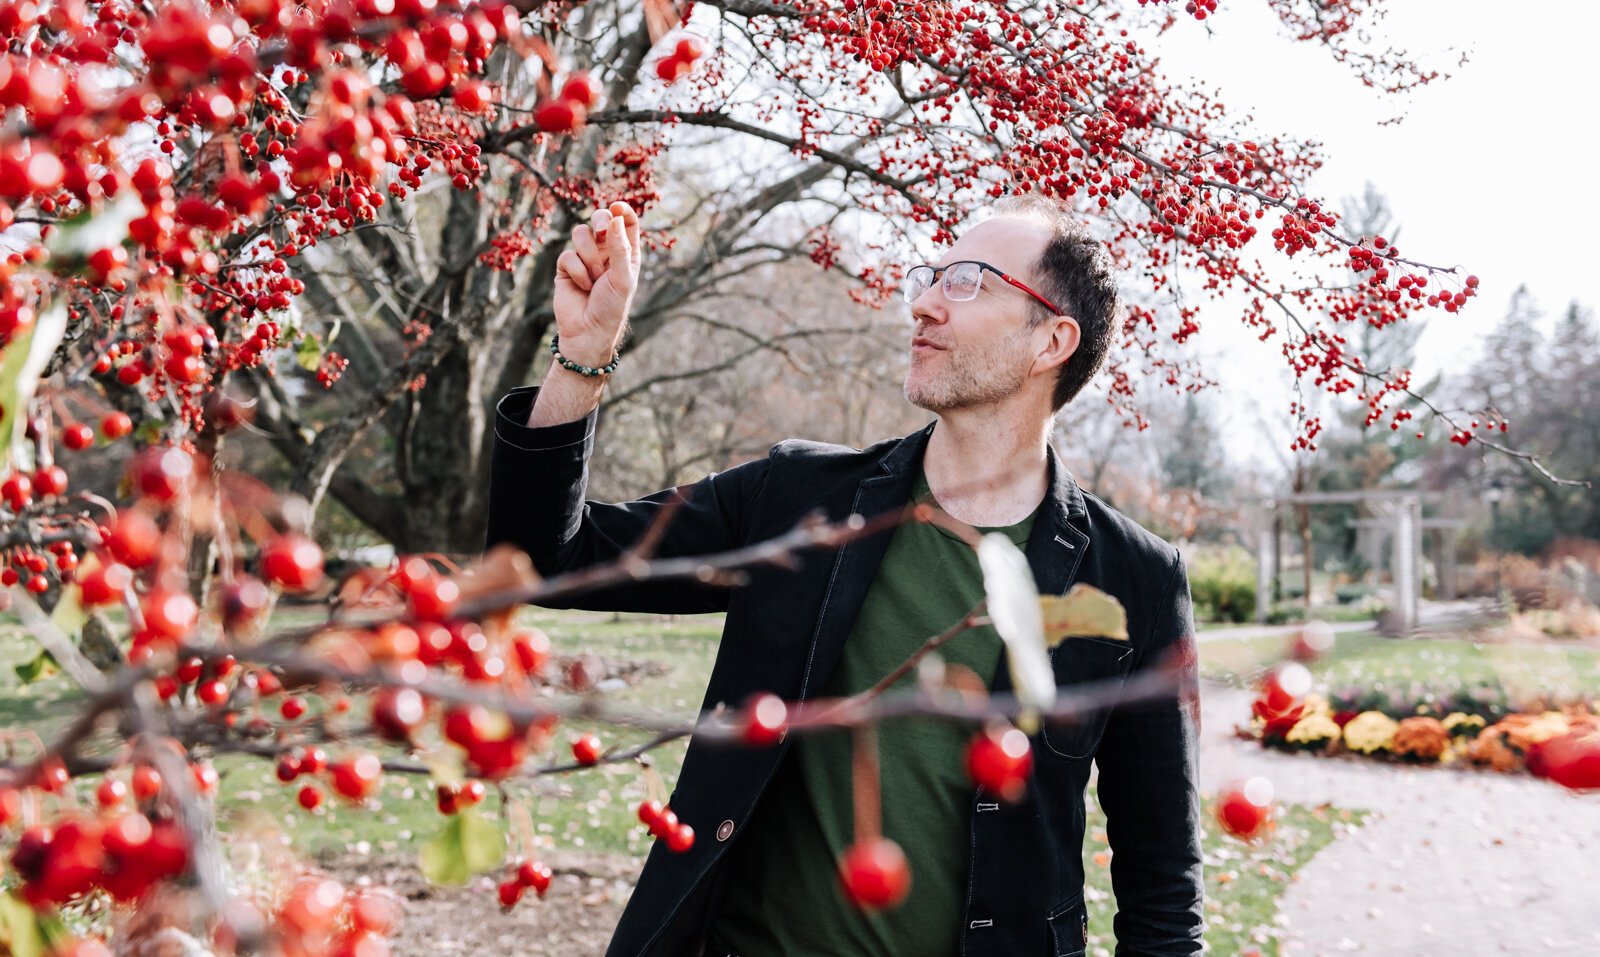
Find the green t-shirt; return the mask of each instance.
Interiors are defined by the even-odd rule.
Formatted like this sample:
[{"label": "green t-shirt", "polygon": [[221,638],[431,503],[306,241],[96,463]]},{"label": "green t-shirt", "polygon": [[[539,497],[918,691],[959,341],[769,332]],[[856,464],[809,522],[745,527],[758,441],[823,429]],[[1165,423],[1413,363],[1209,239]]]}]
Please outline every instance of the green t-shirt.
[{"label": "green t-shirt", "polygon": [[[828,957],[869,954],[914,954],[920,957],[954,957],[958,951],[968,861],[971,800],[975,787],[965,774],[964,750],[975,729],[962,723],[910,718],[885,721],[878,733],[883,833],[905,851],[912,876],[910,894],[900,907],[875,914],[862,913],[845,900],[837,876],[837,860],[853,841],[850,734],[844,729],[797,736],[743,834],[729,851],[727,895],[712,932],[712,953],[733,952],[745,957]],[[897,527],[834,672],[819,693],[829,697],[853,694],[872,686],[912,654],[924,641],[960,620],[984,595],[975,551],[952,532],[929,523],[909,522]],[[938,652],[947,664],[969,667],[986,685],[1000,663],[1001,641],[990,626],[965,630]],[[1021,522],[1005,528],[978,528],[978,532],[1000,532],[1022,547],[1026,542],[1037,511]],[[925,476],[919,472],[913,499],[932,502]],[[910,673],[896,687],[915,682]]]}]

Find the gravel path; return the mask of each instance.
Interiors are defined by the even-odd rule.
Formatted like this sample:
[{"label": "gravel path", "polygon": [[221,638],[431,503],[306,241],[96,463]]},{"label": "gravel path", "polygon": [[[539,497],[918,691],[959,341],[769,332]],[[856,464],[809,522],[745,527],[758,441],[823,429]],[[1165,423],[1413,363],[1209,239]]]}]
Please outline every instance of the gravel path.
[{"label": "gravel path", "polygon": [[1466,770],[1415,768],[1272,752],[1231,736],[1233,725],[1248,719],[1250,694],[1236,689],[1208,686],[1203,691],[1202,784],[1212,791],[1237,779],[1261,774],[1274,782],[1278,800],[1372,810],[1365,827],[1322,850],[1302,871],[1281,902],[1287,928],[1284,957],[1348,954],[1460,957],[1503,954],[1600,955],[1600,796],[1581,797],[1536,779]]}]

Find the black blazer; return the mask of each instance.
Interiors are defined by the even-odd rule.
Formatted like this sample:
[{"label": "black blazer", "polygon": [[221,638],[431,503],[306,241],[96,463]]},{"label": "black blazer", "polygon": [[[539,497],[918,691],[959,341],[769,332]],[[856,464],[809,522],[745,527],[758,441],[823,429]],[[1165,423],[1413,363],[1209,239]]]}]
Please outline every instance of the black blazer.
[{"label": "black blazer", "polygon": [[[1092,761],[1099,766],[1098,795],[1108,819],[1118,956],[1200,954],[1203,892],[1197,781],[1197,706],[1190,596],[1182,562],[1174,548],[1079,488],[1051,449],[1049,491],[1025,550],[1041,593],[1060,594],[1080,580],[1111,593],[1128,609],[1130,643],[1075,637],[1051,651],[1058,685],[1123,678],[1175,651],[1185,663],[1183,694],[1160,704],[1121,708],[1079,723],[1046,722],[1034,739],[1035,769],[1027,799],[1008,806],[974,787],[967,903],[959,923],[963,955],[1077,955],[1084,952],[1088,921],[1083,891],[1084,794]],[[702,708],[737,707],[758,690],[793,701],[815,696],[836,663],[891,536],[879,533],[832,552],[803,552],[796,569],[757,568],[737,590],[679,581],[632,583],[586,594],[561,607],[660,613],[726,612],[725,626]],[[784,534],[815,509],[832,521],[904,507],[933,423],[918,432],[861,449],[799,440],[780,441],[766,456],[682,487],[688,498],[659,541],[658,557],[717,553]],[[497,405],[487,544],[514,543],[526,551],[541,574],[550,576],[614,559],[640,536],[673,491],[615,505],[584,501],[597,416],[536,430],[523,426],[537,388],[509,392]],[[721,890],[719,862],[744,827],[787,750],[785,744],[759,750],[691,742],[670,804],[698,837],[686,854],[655,845],[615,932],[607,955],[698,955]],[[1002,660],[990,687],[1010,691],[1009,671]]]}]

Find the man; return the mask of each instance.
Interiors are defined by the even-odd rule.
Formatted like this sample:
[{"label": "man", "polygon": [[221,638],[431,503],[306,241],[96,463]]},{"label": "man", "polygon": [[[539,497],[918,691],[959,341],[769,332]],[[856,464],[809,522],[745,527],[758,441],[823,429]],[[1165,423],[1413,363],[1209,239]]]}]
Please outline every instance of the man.
[{"label": "man", "polygon": [[[1170,659],[1182,662],[1183,695],[1070,723],[1047,721],[1033,740],[1034,768],[1026,797],[1009,804],[969,783],[961,767],[961,748],[973,729],[932,721],[885,723],[879,734],[884,834],[900,843],[912,865],[911,894],[900,907],[875,916],[852,909],[838,888],[833,862],[852,840],[848,739],[842,733],[794,735],[765,750],[691,743],[670,805],[699,835],[687,854],[654,847],[607,952],[613,955],[1075,955],[1084,952],[1089,921],[1083,895],[1084,794],[1093,762],[1112,847],[1117,955],[1197,955],[1202,927],[1192,623],[1186,577],[1176,550],[1077,487],[1048,442],[1053,415],[1094,376],[1117,330],[1119,303],[1107,252],[1049,201],[1014,197],[965,234],[935,265],[909,269],[906,292],[916,322],[904,395],[937,418],[919,432],[860,450],[791,439],[766,456],[689,485],[655,552],[660,557],[718,553],[783,534],[816,509],[832,520],[901,510],[912,501],[932,502],[960,523],[1008,535],[1024,549],[1041,592],[1059,594],[1081,581],[1115,595],[1129,613],[1129,642],[1074,637],[1051,652],[1057,685],[1120,680]],[[861,691],[972,607],[984,592],[971,549],[940,525],[913,522],[848,544],[836,553],[806,552],[795,569],[757,568],[738,590],[677,582],[637,582],[581,596],[572,607],[667,613],[728,613],[703,707],[737,708],[758,691],[797,701]],[[555,297],[559,355],[539,389],[516,389],[498,404],[488,541],[517,543],[547,576],[614,559],[640,537],[676,491],[615,505],[584,501],[598,401],[634,292],[639,264],[638,217],[622,203],[578,227],[558,263]],[[995,691],[1011,690],[1002,644],[986,627],[967,632],[941,650],[946,662],[970,668]]]}]

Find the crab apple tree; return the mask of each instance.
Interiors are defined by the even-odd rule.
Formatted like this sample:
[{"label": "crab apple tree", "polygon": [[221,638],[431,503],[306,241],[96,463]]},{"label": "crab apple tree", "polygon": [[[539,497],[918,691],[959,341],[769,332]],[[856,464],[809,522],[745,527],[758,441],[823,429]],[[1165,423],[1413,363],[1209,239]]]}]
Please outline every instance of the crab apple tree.
[{"label": "crab apple tree", "polygon": [[[551,320],[547,294],[567,236],[595,207],[623,201],[644,214],[648,265],[632,314],[633,345],[761,263],[794,259],[851,275],[858,302],[891,302],[908,259],[951,241],[987,201],[1012,191],[1052,196],[1092,226],[1136,288],[1107,380],[1112,398],[1136,422],[1135,381],[1203,385],[1193,352],[1202,312],[1240,321],[1280,345],[1289,369],[1312,387],[1367,405],[1369,425],[1398,425],[1414,392],[1406,370],[1371,369],[1345,335],[1469,308],[1480,281],[1402,253],[1389,236],[1352,234],[1306,184],[1323,159],[1312,144],[1248,124],[1203,87],[1166,76],[1148,43],[1166,30],[1227,29],[1227,10],[1210,1],[1069,5],[868,0],[501,2],[497,0],[176,0],[16,0],[0,4],[0,438],[0,581],[42,652],[84,690],[83,713],[52,741],[14,741],[0,770],[0,829],[18,900],[38,914],[192,891],[208,916],[188,925],[217,948],[322,954],[379,952],[391,921],[367,896],[314,873],[286,873],[259,898],[229,883],[210,820],[218,754],[264,760],[307,815],[372,806],[397,775],[431,779],[442,825],[424,866],[442,880],[514,867],[499,893],[507,906],[551,886],[530,827],[484,828],[489,787],[515,808],[519,781],[637,760],[649,746],[559,728],[567,717],[639,729],[638,715],[607,715],[586,660],[554,661],[548,636],[511,624],[514,605],[550,594],[523,556],[494,552],[463,570],[446,556],[480,550],[493,399],[528,378]],[[1370,40],[1380,1],[1269,0],[1292,34],[1388,93],[1437,78]],[[311,519],[328,494],[405,553],[391,565],[330,582]],[[812,729],[787,702],[757,696],[745,712],[650,726],[661,741],[692,734],[765,748]],[[847,894],[867,907],[894,906],[910,884],[904,859],[868,816],[838,875]],[[1017,730],[975,736],[967,767],[976,785],[1023,797],[1033,753]],[[694,853],[698,821],[680,819],[650,771],[640,822],[673,853]],[[230,437],[246,428],[264,435],[290,468],[286,493],[230,462]],[[277,596],[322,588],[339,599],[330,621],[288,630],[270,625]],[[81,487],[73,466],[97,447],[115,447],[128,465],[114,496]],[[1428,407],[1459,444],[1499,447],[1506,423],[1488,415],[1463,420]],[[1591,786],[1591,740],[1557,754],[1563,781]],[[799,528],[783,547],[839,546],[860,528]],[[392,459],[370,479],[341,468],[361,444]],[[854,727],[878,721],[873,694],[832,715]],[[90,661],[75,638],[110,633],[108,661]],[[998,701],[988,729],[1038,704]],[[126,731],[108,751],[92,732],[103,720]],[[1298,444],[1313,447],[1319,423],[1302,415]],[[1179,298],[1176,276],[1197,278],[1201,298]],[[1237,833],[1260,824],[1234,801]],[[889,240],[847,247],[845,236],[872,232]],[[707,169],[708,153],[749,163]]]},{"label": "crab apple tree", "polygon": [[[551,322],[547,293],[567,234],[596,207],[623,200],[644,213],[649,260],[632,314],[630,349],[761,261],[792,258],[852,275],[859,301],[889,303],[906,262],[950,241],[987,202],[1006,192],[1037,192],[1065,203],[1110,244],[1132,302],[1106,380],[1113,402],[1136,424],[1138,382],[1197,388],[1210,380],[1192,356],[1205,317],[1240,321],[1281,347],[1287,367],[1310,385],[1366,405],[1374,428],[1394,424],[1413,388],[1406,370],[1369,368],[1349,333],[1467,309],[1479,282],[1404,253],[1386,236],[1348,234],[1334,209],[1306,189],[1322,158],[1312,144],[1248,124],[1204,88],[1166,75],[1148,45],[1164,31],[1227,29],[1227,11],[1210,4],[891,3],[887,0],[533,3],[179,2],[152,9],[109,0],[18,5],[12,52],[0,65],[0,95],[15,111],[0,154],[0,225],[21,249],[8,261],[0,330],[55,334],[48,303],[68,310],[60,367],[109,441],[158,418],[173,432],[222,443],[242,400],[292,470],[291,488],[316,508],[327,494],[403,550],[469,552],[482,541],[492,400],[529,377]],[[1272,0],[1271,7],[1312,56],[1333,55],[1379,92],[1400,92],[1437,76],[1369,40],[1383,4]],[[1429,415],[1464,441],[1502,442],[1496,418]],[[339,467],[358,446],[392,457],[378,480],[360,481]],[[847,247],[843,237],[870,222],[888,241]],[[1297,406],[1300,443],[1313,446],[1321,423]],[[706,169],[709,156],[748,157],[752,169]],[[691,208],[709,217],[706,230],[672,229]],[[86,438],[73,420],[61,443],[79,448]],[[287,389],[286,375],[317,387]]]}]

